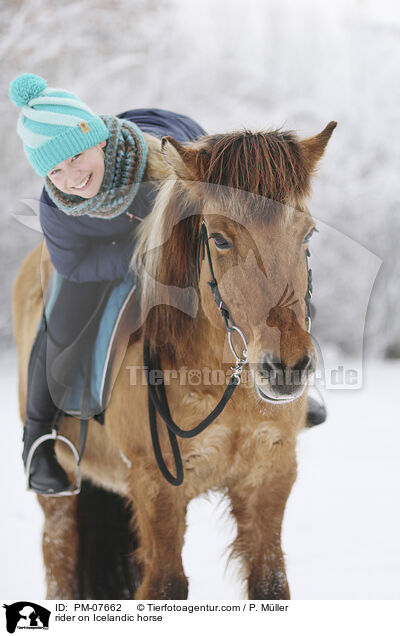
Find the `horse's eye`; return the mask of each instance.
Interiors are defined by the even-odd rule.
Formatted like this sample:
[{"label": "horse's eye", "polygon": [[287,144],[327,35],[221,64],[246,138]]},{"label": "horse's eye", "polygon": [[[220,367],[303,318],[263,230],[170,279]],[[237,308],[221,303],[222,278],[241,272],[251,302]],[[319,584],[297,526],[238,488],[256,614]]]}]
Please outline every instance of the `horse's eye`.
[{"label": "horse's eye", "polygon": [[220,234],[218,233],[214,233],[209,236],[214,240],[215,245],[218,249],[223,250],[228,249],[231,247],[231,243]]}]

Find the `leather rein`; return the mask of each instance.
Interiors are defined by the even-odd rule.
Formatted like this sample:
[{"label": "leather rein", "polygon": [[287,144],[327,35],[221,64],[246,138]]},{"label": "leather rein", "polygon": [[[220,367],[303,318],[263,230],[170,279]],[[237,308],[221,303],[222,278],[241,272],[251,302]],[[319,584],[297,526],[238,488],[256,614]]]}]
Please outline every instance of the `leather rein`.
[{"label": "leather rein", "polygon": [[[197,267],[198,279],[200,279],[200,266],[206,255],[208,262],[211,278],[208,284],[223,320],[227,333],[229,345],[236,362],[232,370],[232,374],[221,399],[209,415],[193,428],[189,430],[182,429],[173,421],[169,408],[159,357],[155,351],[150,351],[149,341],[145,338],[143,352],[144,366],[148,389],[148,406],[150,430],[155,458],[158,466],[162,474],[168,482],[175,486],[181,485],[184,478],[183,464],[177,438],[193,438],[210,426],[221,413],[241,382],[241,374],[244,366],[248,361],[247,351],[248,347],[244,334],[234,322],[226,305],[221,296],[213,268],[206,225],[203,219],[201,226],[197,254]],[[161,449],[157,427],[157,412],[166,424],[175,466],[176,477],[169,471],[164,461]],[[311,324],[311,317],[310,304],[312,289],[311,270],[308,266],[308,257],[310,253],[307,247],[306,254],[306,261],[308,277],[308,286],[305,298],[306,306],[306,328],[310,332]],[[243,350],[240,355],[236,352],[232,339],[234,332],[239,335],[243,344]],[[157,383],[151,382],[150,373],[157,371]]]}]

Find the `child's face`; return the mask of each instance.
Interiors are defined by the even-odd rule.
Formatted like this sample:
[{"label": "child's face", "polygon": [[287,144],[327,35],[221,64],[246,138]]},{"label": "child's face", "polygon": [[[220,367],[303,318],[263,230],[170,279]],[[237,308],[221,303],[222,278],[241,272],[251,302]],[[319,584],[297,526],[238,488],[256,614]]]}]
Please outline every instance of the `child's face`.
[{"label": "child's face", "polygon": [[106,144],[106,140],[99,144],[88,149],[79,154],[65,160],[53,168],[47,175],[51,182],[62,192],[68,194],[77,195],[85,199],[88,199],[94,196],[99,192],[104,176],[104,154],[103,149]]}]

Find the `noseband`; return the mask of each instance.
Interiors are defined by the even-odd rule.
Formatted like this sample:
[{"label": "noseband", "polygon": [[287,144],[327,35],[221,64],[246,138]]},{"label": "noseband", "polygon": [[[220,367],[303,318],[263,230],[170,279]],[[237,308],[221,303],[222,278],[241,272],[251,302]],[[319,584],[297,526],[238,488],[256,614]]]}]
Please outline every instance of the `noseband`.
[{"label": "noseband", "polygon": [[[148,386],[148,405],[150,429],[154,453],[159,469],[168,482],[176,486],[180,485],[183,481],[183,466],[177,438],[191,438],[196,436],[206,429],[221,414],[240,382],[243,367],[248,361],[248,347],[244,334],[233,320],[228,309],[221,296],[213,268],[206,225],[203,219],[201,226],[197,251],[197,267],[198,279],[200,279],[201,262],[204,260],[206,253],[211,276],[211,280],[208,284],[225,325],[227,333],[229,345],[236,362],[227,386],[220,401],[208,416],[192,429],[188,430],[179,428],[171,417],[160,364],[158,356],[154,350],[150,351],[149,341],[145,339],[143,352],[145,373]],[[163,459],[157,428],[157,411],[166,424],[176,470],[176,477],[170,473]],[[312,272],[308,265],[309,249],[306,249],[306,260],[308,283],[305,299],[306,307],[306,326],[308,333],[311,328],[311,308],[310,303],[312,291]],[[237,354],[232,339],[236,332],[242,340],[243,349],[241,354]],[[158,371],[158,382],[156,387],[150,380],[150,372]]]}]

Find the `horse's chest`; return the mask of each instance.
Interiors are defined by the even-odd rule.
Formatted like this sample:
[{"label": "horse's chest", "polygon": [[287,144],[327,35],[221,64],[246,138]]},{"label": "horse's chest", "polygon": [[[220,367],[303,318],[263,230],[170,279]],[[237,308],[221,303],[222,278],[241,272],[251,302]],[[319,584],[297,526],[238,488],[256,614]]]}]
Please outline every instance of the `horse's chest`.
[{"label": "horse's chest", "polygon": [[[233,472],[237,473],[248,470],[250,465],[261,464],[265,465],[269,461],[273,462],[274,458],[284,445],[284,435],[280,427],[276,423],[249,417],[249,412],[230,410],[218,418],[204,431],[196,437],[181,441],[184,466],[186,473],[206,480],[212,476],[223,478]],[[191,422],[187,428],[191,428],[210,412],[215,405],[215,400],[192,392],[186,394],[181,403],[181,413],[184,422]]]},{"label": "horse's chest", "polygon": [[[200,434],[192,438],[179,439],[185,477],[185,487],[190,496],[196,496],[209,488],[223,488],[238,478],[242,479],[250,475],[263,475],[281,462],[288,448],[287,428],[261,412],[248,400],[232,400],[218,418]],[[213,411],[219,398],[212,392],[198,391],[194,388],[189,392],[186,387],[178,387],[170,402],[172,416],[180,427],[189,430],[193,428]],[[166,426],[161,434],[163,448],[168,447]]]}]

